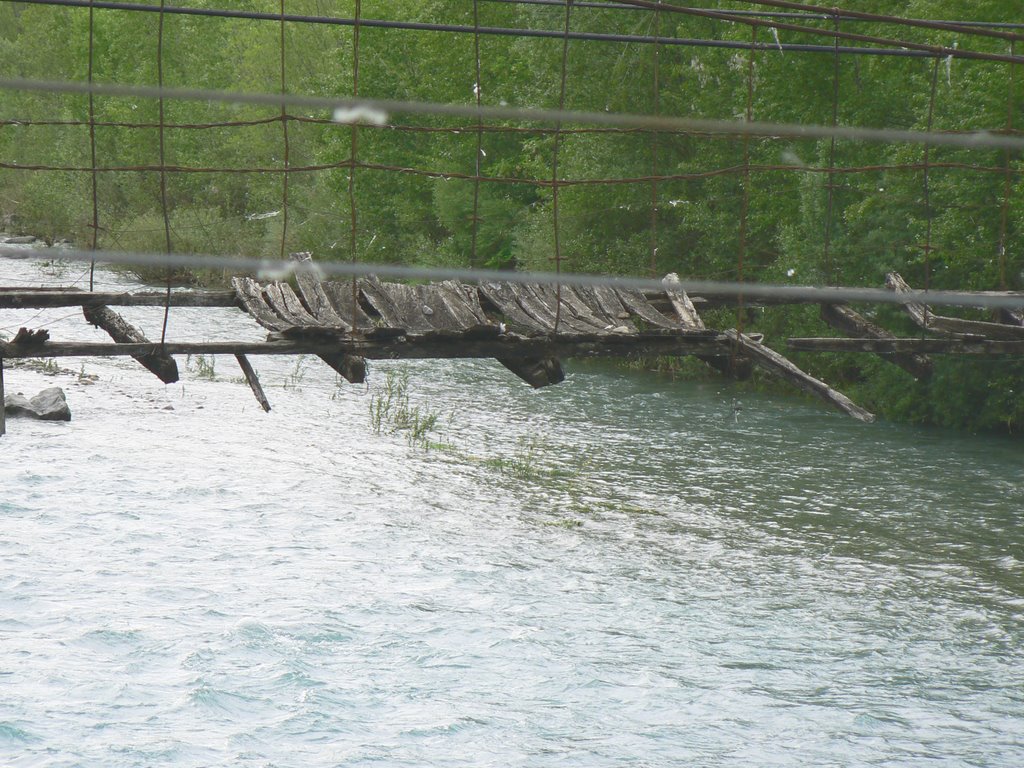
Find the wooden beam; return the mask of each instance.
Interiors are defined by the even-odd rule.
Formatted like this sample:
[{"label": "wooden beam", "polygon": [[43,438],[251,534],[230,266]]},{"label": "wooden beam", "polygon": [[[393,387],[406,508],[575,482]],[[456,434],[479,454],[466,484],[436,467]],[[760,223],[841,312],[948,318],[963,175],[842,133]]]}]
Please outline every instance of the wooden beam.
[{"label": "wooden beam", "polygon": [[[1009,340],[1024,339],[1024,326],[1011,325],[949,317],[934,314],[928,306],[919,302],[908,301],[903,306],[916,324],[925,329],[937,333],[944,333],[956,335],[977,335],[995,339]],[[886,275],[886,285],[899,295],[913,290],[897,272],[891,272]]]},{"label": "wooden beam", "polygon": [[[78,289],[29,289],[0,287],[0,309],[36,309],[83,306],[144,306],[163,307],[168,301],[166,292],[89,292]],[[170,296],[170,307],[238,307],[239,303],[233,291],[173,291]]]},{"label": "wooden beam", "polygon": [[[147,344],[150,342],[141,331],[126,321],[121,316],[104,306],[83,306],[83,313],[87,321],[104,330],[118,343],[132,343]],[[177,365],[171,356],[161,349],[157,348],[148,353],[133,356],[135,360],[153,373],[166,385],[180,380]]]},{"label": "wooden beam", "polygon": [[[856,338],[895,339],[893,334],[871,322],[846,305],[822,304],[820,310],[821,317],[830,326],[849,336]],[[927,380],[932,374],[932,363],[927,357],[917,354],[891,354],[882,358],[908,371],[917,380]]]},{"label": "wooden beam", "polygon": [[1018,341],[990,340],[974,338],[957,338],[939,339],[899,338],[883,339],[861,338],[787,338],[787,347],[795,351],[832,352],[867,352],[881,355],[912,354],[1020,355],[1024,354],[1024,340]]},{"label": "wooden beam", "polygon": [[270,412],[271,406],[260,383],[255,370],[244,354],[236,354],[235,357],[254,395],[265,412]]},{"label": "wooden beam", "polygon": [[725,334],[708,331],[688,334],[681,332],[665,335],[594,336],[575,339],[561,339],[549,337],[526,337],[508,333],[497,337],[479,338],[437,335],[428,337],[366,338],[361,339],[341,338],[337,340],[289,338],[272,334],[266,342],[167,342],[163,345],[156,343],[45,342],[26,346],[0,341],[0,356],[11,358],[49,358],[79,356],[107,357],[145,355],[163,350],[170,355],[231,354],[259,355],[270,354],[329,354],[348,353],[375,359],[432,359],[583,357],[624,357],[654,354],[676,355],[721,353],[729,348],[729,341]]},{"label": "wooden beam", "polygon": [[769,372],[789,382],[798,388],[827,402],[850,416],[863,422],[874,422],[874,415],[850,401],[846,396],[833,389],[823,382],[804,372],[780,354],[734,330],[727,330],[723,333],[738,345],[757,364]]},{"label": "wooden beam", "polygon": [[536,389],[564,382],[565,375],[559,359],[554,357],[498,357],[498,362]]}]

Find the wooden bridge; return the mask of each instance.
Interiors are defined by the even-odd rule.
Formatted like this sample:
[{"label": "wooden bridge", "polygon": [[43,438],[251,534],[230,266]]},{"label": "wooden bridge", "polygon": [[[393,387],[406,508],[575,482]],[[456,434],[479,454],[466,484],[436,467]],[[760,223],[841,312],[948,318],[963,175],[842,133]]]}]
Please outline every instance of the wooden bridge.
[{"label": "wooden bridge", "polygon": [[[535,388],[563,381],[562,357],[696,356],[718,370],[737,379],[748,377],[754,364],[862,421],[874,420],[871,414],[762,343],[761,336],[706,328],[692,301],[672,275],[665,278],[662,291],[651,293],[604,285],[588,287],[491,281],[473,284],[451,281],[413,285],[382,281],[372,276],[341,282],[321,280],[308,254],[296,254],[295,283],[234,277],[231,291],[100,293],[69,289],[0,289],[0,309],[82,306],[85,319],[110,333],[113,343],[51,341],[46,330],[22,330],[10,341],[0,343],[0,397],[3,359],[130,355],[168,384],[179,379],[175,354],[234,354],[262,407],[271,407],[247,356],[267,354],[309,354],[317,356],[352,384],[366,380],[366,359],[493,358]],[[789,339],[789,347],[799,350],[876,352],[921,380],[931,375],[930,353],[1024,354],[1024,315],[1005,311],[999,323],[937,316],[928,307],[908,300],[904,308],[924,330],[941,335],[937,338],[897,338],[844,305],[822,304],[822,319],[851,338]],[[265,342],[153,342],[109,306],[145,306],[240,307],[269,332]],[[894,273],[887,279],[892,290],[906,293],[910,287]]]}]

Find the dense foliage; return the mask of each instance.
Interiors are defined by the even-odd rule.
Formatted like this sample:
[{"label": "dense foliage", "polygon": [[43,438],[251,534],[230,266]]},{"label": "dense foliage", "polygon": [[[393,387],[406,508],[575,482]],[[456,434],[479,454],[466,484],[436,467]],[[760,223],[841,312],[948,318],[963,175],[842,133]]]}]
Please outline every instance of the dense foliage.
[{"label": "dense foliage", "polygon": [[[898,270],[915,286],[980,289],[1024,289],[1024,182],[1021,158],[997,150],[934,148],[926,151],[921,145],[779,139],[594,131],[569,123],[557,139],[548,125],[488,123],[479,160],[485,183],[475,185],[477,138],[475,121],[394,114],[387,129],[330,124],[328,115],[291,109],[287,129],[288,187],[287,219],[284,212],[285,129],[278,108],[186,101],[166,102],[164,139],[170,233],[165,237],[159,179],[158,103],[152,99],[95,98],[98,177],[100,248],[275,256],[284,250],[311,250],[320,258],[550,270],[554,253],[552,175],[556,145],[559,186],[558,251],[566,270],[802,283],[880,286],[886,271]],[[821,124],[849,125],[958,131],[1024,126],[1024,73],[1004,63],[890,56],[874,57],[809,53],[576,40],[567,46],[565,108],[572,109],[735,119]],[[477,85],[484,104],[558,108],[562,89],[562,40],[481,34],[478,84],[473,35],[363,27],[359,32],[358,91],[369,97],[472,104]],[[0,215],[11,227],[92,243],[91,133],[86,125],[38,125],[38,121],[86,121],[88,97],[7,91],[0,102]],[[818,355],[799,361],[886,415],[923,422],[1018,431],[1024,426],[1024,364],[1019,360],[938,360],[934,380],[920,384],[874,357]],[[282,30],[277,21],[167,15],[163,21],[161,70],[165,85],[256,92],[280,92]],[[0,1],[0,76],[82,81],[89,73],[89,10]],[[830,38],[669,13],[576,6],[569,15],[573,31],[829,46]],[[285,90],[299,94],[346,96],[354,92],[354,32],[351,26],[293,23],[284,25]],[[152,13],[94,10],[92,73],[97,82],[156,84],[159,17]],[[851,9],[919,18],[1019,21],[1019,0],[859,0]],[[474,26],[473,4],[412,0],[398,4],[366,1],[362,16]],[[1006,40],[844,20],[841,30],[1004,54],[1011,48]],[[561,30],[566,14],[562,7],[480,1],[479,24],[491,27]],[[826,335],[821,322],[807,309],[777,310],[742,319],[776,340],[785,335]],[[288,14],[353,16],[354,2],[286,0]],[[280,12],[279,1],[182,0],[175,5]],[[348,167],[356,138],[355,213],[350,204]],[[912,332],[894,312],[879,311],[890,328]],[[186,127],[231,121],[254,121],[246,126]],[[750,10],[749,3],[715,2],[714,7]],[[13,165],[79,169],[27,171]],[[832,20],[804,23],[832,30]]]}]

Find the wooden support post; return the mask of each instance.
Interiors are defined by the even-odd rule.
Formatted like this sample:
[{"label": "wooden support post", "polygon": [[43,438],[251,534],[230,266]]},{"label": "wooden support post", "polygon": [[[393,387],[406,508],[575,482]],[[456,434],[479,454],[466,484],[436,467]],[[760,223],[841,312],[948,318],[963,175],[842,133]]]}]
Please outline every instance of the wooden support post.
[{"label": "wooden support post", "polygon": [[[894,339],[894,335],[871,322],[847,306],[834,304],[821,304],[820,314],[823,320],[832,327],[847,335],[855,338]],[[892,354],[883,356],[884,359],[902,368],[911,374],[916,380],[927,380],[931,376],[933,367],[931,361],[923,355],[911,354]]]},{"label": "wooden support post", "polygon": [[236,354],[235,356],[246,379],[254,395],[265,412],[271,411],[271,406],[264,392],[254,369],[248,359],[244,354]]},{"label": "wooden support post", "polygon": [[780,354],[734,330],[727,330],[723,333],[738,345],[759,365],[766,370],[788,381],[803,391],[822,399],[851,416],[863,422],[874,422],[874,415],[850,401],[847,397],[831,388],[823,382],[810,376]]},{"label": "wooden support post", "polygon": [[565,377],[560,361],[553,357],[498,357],[497,361],[535,388],[539,388],[563,382]]},{"label": "wooden support post", "polygon": [[[103,329],[118,343],[150,343],[141,331],[126,321],[117,313],[104,306],[84,306],[83,313],[88,322]],[[166,353],[154,352],[148,354],[132,356],[141,364],[166,384],[177,382],[180,378],[175,360]]]},{"label": "wooden support post", "polygon": [[5,397],[4,374],[4,358],[0,356],[0,436],[4,435],[6,431],[6,412]]}]

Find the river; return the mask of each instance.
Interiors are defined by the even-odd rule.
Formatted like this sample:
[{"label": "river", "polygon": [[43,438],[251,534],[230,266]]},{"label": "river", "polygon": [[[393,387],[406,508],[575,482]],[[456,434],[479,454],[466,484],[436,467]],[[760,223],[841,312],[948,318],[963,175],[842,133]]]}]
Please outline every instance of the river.
[{"label": "river", "polygon": [[[855,421],[802,399],[737,393],[727,382],[693,383],[601,365],[569,364],[566,383],[535,392],[495,362],[372,363],[369,387],[347,385],[315,358],[253,358],[274,409],[263,414],[231,358],[179,360],[183,381],[166,387],[131,360],[64,360],[65,374],[7,367],[7,392],[64,386],[74,414],[69,424],[10,419],[0,449],[0,764],[14,766],[741,766],[1024,765],[1024,446],[1021,441]],[[390,376],[393,387],[407,377],[410,406],[439,417],[429,448],[413,444],[384,418],[375,431],[369,408]],[[169,339],[259,339],[263,332],[237,310],[171,311]],[[0,333],[45,325],[54,339],[104,339],[73,310],[0,312]],[[0,284],[84,283],[83,265],[0,259]],[[123,314],[158,337],[162,310],[136,309]],[[126,278],[100,271],[97,288],[128,287]]]}]

